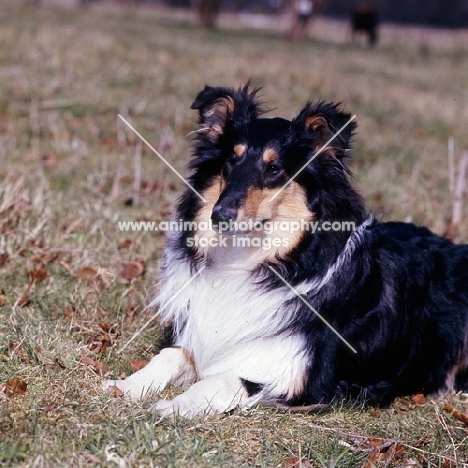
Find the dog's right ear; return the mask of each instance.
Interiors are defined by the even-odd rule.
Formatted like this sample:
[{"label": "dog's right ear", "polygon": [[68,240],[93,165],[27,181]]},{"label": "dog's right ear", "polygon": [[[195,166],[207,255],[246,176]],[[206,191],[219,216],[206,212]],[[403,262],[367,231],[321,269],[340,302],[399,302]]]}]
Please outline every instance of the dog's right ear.
[{"label": "dog's right ear", "polygon": [[212,143],[216,143],[224,132],[227,126],[230,125],[234,128],[248,124],[251,120],[255,118],[262,112],[261,105],[256,96],[259,90],[255,89],[250,92],[247,85],[243,88],[236,90],[230,88],[206,86],[204,90],[199,93],[190,108],[195,109],[199,111],[199,126],[197,133],[206,138]]}]

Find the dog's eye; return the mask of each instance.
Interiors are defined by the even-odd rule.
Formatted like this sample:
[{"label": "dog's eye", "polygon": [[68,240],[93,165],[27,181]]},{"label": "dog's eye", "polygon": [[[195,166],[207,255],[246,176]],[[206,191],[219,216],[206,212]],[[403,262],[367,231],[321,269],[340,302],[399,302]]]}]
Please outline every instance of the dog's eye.
[{"label": "dog's eye", "polygon": [[275,163],[271,163],[267,166],[266,171],[268,175],[276,175],[281,171],[281,167],[277,164]]}]

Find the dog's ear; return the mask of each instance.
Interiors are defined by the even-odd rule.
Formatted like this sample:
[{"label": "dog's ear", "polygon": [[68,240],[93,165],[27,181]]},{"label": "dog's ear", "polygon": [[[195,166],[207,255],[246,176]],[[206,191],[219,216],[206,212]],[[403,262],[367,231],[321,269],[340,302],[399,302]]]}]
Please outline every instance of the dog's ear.
[{"label": "dog's ear", "polygon": [[250,120],[254,119],[262,112],[261,105],[256,96],[259,90],[248,91],[248,83],[245,87],[235,90],[231,88],[215,87],[206,86],[197,96],[190,108],[199,110],[199,126],[197,133],[206,138],[212,143],[216,143],[224,132],[227,126],[238,127],[248,124]]},{"label": "dog's ear", "polygon": [[[304,132],[312,138],[313,149],[319,149],[331,140],[328,147],[336,157],[342,157],[346,156],[346,150],[351,149],[351,140],[357,126],[354,120],[343,129],[341,128],[350,120],[351,114],[341,111],[341,105],[333,103],[327,104],[322,102],[314,103],[309,101],[306,105],[293,121],[293,126],[298,130]],[[341,129],[340,133],[335,138],[334,135]]]}]

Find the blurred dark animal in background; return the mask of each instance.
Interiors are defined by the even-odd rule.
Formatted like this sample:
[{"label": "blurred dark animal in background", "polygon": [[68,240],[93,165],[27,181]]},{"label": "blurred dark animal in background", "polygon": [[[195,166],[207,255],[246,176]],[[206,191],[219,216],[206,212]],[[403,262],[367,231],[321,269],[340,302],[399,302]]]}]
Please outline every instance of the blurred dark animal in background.
[{"label": "blurred dark animal in background", "polygon": [[196,14],[201,25],[206,28],[214,28],[219,14],[221,0],[192,0],[192,7]]},{"label": "blurred dark animal in background", "polygon": [[369,45],[374,46],[378,41],[378,25],[379,21],[377,9],[373,6],[366,3],[359,3],[353,7],[351,20],[352,36],[352,42],[354,42],[356,33],[362,32],[368,36]]}]

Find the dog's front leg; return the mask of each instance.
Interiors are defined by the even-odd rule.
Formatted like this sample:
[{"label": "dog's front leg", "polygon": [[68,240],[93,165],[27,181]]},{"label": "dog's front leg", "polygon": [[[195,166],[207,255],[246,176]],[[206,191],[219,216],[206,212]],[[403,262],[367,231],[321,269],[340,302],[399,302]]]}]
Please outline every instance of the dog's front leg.
[{"label": "dog's front leg", "polygon": [[248,405],[249,396],[247,391],[240,378],[232,374],[223,374],[204,379],[194,384],[186,391],[182,394],[171,400],[162,399],[151,406],[150,410],[158,413],[162,416],[173,420],[177,415],[187,418],[193,418],[199,416],[225,412],[235,408]]},{"label": "dog's front leg", "polygon": [[156,356],[142,369],[123,380],[107,380],[103,382],[103,389],[106,390],[110,387],[116,386],[132,399],[137,399],[141,398],[150,392],[161,392],[168,384],[173,383],[180,385],[194,380],[196,376],[196,372],[189,352],[183,348],[178,347],[164,348],[157,356]]}]

